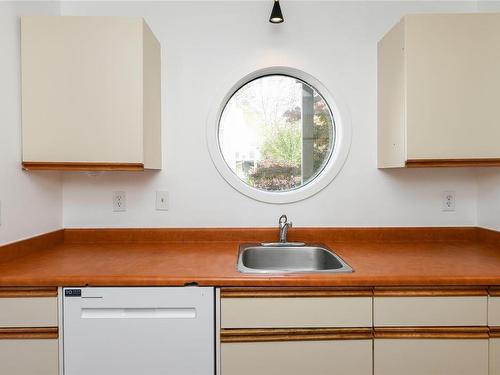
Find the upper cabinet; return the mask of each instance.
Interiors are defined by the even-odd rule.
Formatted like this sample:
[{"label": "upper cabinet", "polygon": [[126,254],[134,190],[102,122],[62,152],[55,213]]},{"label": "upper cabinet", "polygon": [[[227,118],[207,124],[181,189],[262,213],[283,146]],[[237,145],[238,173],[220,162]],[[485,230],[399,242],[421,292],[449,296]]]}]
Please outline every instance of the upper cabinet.
[{"label": "upper cabinet", "polygon": [[21,17],[22,86],[22,124],[23,168],[30,169],[95,170],[128,170],[161,169],[161,69],[160,44],[142,18],[122,17]]},{"label": "upper cabinet", "polygon": [[500,14],[467,14],[411,15],[405,17],[378,43],[378,168],[409,167],[481,166],[500,166]]}]

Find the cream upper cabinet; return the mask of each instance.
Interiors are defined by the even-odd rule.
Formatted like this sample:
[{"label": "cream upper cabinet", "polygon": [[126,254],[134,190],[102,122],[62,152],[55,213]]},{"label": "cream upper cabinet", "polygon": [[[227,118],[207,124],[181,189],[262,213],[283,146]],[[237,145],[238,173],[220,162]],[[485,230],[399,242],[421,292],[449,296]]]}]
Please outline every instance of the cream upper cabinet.
[{"label": "cream upper cabinet", "polygon": [[161,69],[160,44],[142,18],[124,17],[22,17],[21,22],[22,84],[22,123],[23,165],[26,169],[140,170],[161,168]]},{"label": "cream upper cabinet", "polygon": [[378,46],[378,168],[442,166],[477,166],[500,165],[500,107],[497,102],[500,95],[500,14],[446,14],[410,15],[405,17],[381,39]]}]

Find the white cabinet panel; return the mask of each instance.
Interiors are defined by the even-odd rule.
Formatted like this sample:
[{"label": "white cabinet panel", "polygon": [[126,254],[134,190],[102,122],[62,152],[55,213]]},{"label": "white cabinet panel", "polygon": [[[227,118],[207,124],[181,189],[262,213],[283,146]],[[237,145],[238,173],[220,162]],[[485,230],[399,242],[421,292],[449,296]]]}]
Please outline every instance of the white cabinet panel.
[{"label": "white cabinet panel", "polygon": [[377,327],[392,326],[487,326],[487,297],[476,297],[374,297],[374,325]]},{"label": "white cabinet panel", "polygon": [[370,327],[372,323],[372,297],[322,297],[318,298],[312,297],[302,298],[221,298],[221,328],[271,328],[294,327]]},{"label": "white cabinet panel", "polygon": [[225,343],[221,345],[221,375],[303,375],[307,374],[314,375],[331,375],[335,374],[342,375],[372,375],[372,340],[334,340],[332,341],[305,341],[283,342],[233,343]]},{"label": "white cabinet panel", "polygon": [[500,158],[500,145],[497,141],[500,137],[500,107],[497,100],[500,94],[500,14],[434,14],[408,15],[379,41],[378,88],[378,163],[379,167],[402,167],[409,161],[449,162],[458,159],[474,161]]},{"label": "white cabinet panel", "polygon": [[491,326],[496,326],[500,327],[500,297],[490,297],[492,296],[488,297],[488,325]]},{"label": "white cabinet panel", "polygon": [[22,76],[23,162],[141,164],[146,168],[161,169],[161,129],[160,45],[142,18],[126,17],[21,17]]},{"label": "white cabinet panel", "polygon": [[489,375],[500,375],[500,338],[493,338],[489,340]]},{"label": "white cabinet panel", "polygon": [[374,339],[374,375],[488,375],[488,339],[483,339],[397,339]]},{"label": "white cabinet panel", "polygon": [[0,339],[0,374],[11,375],[58,375],[58,341],[55,339],[31,339],[27,340],[21,339]]},{"label": "white cabinet panel", "polygon": [[57,297],[17,297],[15,298],[0,298],[0,327],[58,327],[57,301]]}]

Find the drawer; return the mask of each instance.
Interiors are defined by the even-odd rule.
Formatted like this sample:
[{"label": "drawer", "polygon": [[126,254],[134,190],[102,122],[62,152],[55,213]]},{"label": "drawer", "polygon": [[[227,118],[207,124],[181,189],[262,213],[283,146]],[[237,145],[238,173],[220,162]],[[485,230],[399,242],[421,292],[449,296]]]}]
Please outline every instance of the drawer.
[{"label": "drawer", "polygon": [[302,341],[227,343],[221,344],[221,375],[277,375],[332,374],[355,375],[372,375],[372,340],[338,340],[336,341]]},{"label": "drawer", "polygon": [[58,339],[0,339],[0,374],[17,375],[58,375]]},{"label": "drawer", "polygon": [[488,375],[488,339],[374,339],[374,375],[458,375]]},{"label": "drawer", "polygon": [[492,296],[488,297],[488,325],[491,326],[496,326],[500,327],[500,295],[498,296]]},{"label": "drawer", "polygon": [[374,304],[374,324],[376,327],[391,326],[483,326],[487,325],[487,295],[463,296],[444,295],[432,296],[421,295],[419,296],[377,296],[377,291],[375,291]]},{"label": "drawer", "polygon": [[274,297],[268,298],[252,297],[250,298],[221,298],[221,328],[272,328],[295,327],[372,327],[372,297]]},{"label": "drawer", "polygon": [[57,289],[42,291],[38,289],[28,290],[0,289],[0,327],[58,327],[57,298]]}]

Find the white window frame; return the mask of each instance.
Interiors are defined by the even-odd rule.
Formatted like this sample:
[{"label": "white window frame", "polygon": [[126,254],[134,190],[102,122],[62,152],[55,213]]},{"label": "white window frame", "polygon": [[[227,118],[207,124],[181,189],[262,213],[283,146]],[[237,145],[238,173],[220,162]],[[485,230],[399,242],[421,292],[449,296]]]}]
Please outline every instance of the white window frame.
[{"label": "white window frame", "polygon": [[[351,143],[351,125],[347,110],[338,103],[322,83],[310,75],[300,70],[288,67],[277,66],[257,70],[247,75],[233,85],[219,101],[219,107],[209,115],[207,123],[207,145],[212,160],[217,170],[229,185],[242,194],[258,201],[275,204],[283,204],[301,201],[318,193],[331,183],[341,170],[348,156]],[[219,143],[219,124],[222,113],[228,101],[242,86],[255,79],[270,75],[285,75],[300,79],[309,85],[321,95],[329,106],[333,116],[335,132],[333,151],[327,163],[319,174],[306,184],[296,189],[285,191],[265,191],[252,187],[239,178],[231,169],[224,159]]]}]

